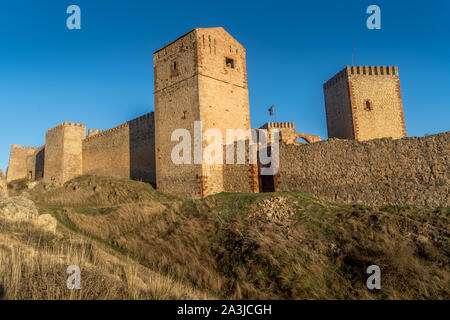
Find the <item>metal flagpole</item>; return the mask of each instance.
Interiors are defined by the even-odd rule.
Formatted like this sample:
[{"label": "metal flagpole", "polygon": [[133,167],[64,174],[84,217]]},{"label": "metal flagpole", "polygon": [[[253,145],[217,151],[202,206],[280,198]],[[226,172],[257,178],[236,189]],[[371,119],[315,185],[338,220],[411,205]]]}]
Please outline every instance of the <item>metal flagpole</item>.
[{"label": "metal flagpole", "polygon": [[356,57],[354,43],[352,40],[352,65],[354,66],[356,63]]}]

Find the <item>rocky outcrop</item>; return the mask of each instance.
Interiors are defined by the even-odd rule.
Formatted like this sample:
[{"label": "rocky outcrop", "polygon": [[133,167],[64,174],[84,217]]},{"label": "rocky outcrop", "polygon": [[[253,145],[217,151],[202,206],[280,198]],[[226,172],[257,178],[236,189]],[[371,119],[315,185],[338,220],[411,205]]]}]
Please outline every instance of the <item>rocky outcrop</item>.
[{"label": "rocky outcrop", "polygon": [[30,222],[34,224],[40,228],[48,231],[55,232],[57,223],[56,219],[52,216],[48,214],[39,215],[38,211],[33,201],[21,196],[19,197],[0,197],[0,218],[10,221],[26,221]]},{"label": "rocky outcrop", "polygon": [[2,197],[6,197],[8,196],[7,183],[6,178],[3,174],[2,170],[0,168],[0,198]]},{"label": "rocky outcrop", "polygon": [[34,202],[24,197],[11,197],[9,198],[4,198],[0,199],[0,217],[13,221],[28,220],[36,220],[39,214]]}]

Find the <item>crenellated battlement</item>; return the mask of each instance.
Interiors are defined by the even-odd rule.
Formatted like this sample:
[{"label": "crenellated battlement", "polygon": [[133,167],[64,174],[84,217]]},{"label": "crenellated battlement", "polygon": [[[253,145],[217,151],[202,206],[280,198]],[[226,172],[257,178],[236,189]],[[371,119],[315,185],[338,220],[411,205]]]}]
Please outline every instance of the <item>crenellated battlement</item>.
[{"label": "crenellated battlement", "polygon": [[11,149],[18,150],[34,150],[38,151],[36,150],[40,149],[44,147],[28,146],[22,146],[18,144],[13,144],[11,147]]},{"label": "crenellated battlement", "polygon": [[398,74],[399,74],[397,66],[347,66],[339,72],[326,82],[323,85],[324,89],[327,89],[343,81],[347,82],[349,77],[353,75],[358,75],[381,76],[393,76],[398,78]]},{"label": "crenellated battlement", "polygon": [[86,142],[90,141],[93,139],[98,138],[115,133],[131,126],[135,126],[147,122],[153,123],[154,121],[154,113],[152,112],[131,120],[112,128],[107,130],[99,130],[89,129],[88,132],[88,136],[83,140]]},{"label": "crenellated battlement", "polygon": [[90,141],[93,139],[94,139],[109,135],[119,131],[125,128],[129,127],[129,122],[126,122],[110,129],[106,130],[94,130],[94,132],[96,131],[97,133],[94,133],[87,136],[84,140],[86,142]]},{"label": "crenellated battlement", "polygon": [[73,127],[82,128],[86,128],[86,126],[84,123],[72,122],[64,121],[66,122],[61,123],[54,127],[46,131],[47,133],[62,129],[66,127]]},{"label": "crenellated battlement", "polygon": [[103,132],[103,130],[93,129],[88,129],[88,137],[90,137],[98,134],[102,132]]},{"label": "crenellated battlement", "polygon": [[131,120],[126,123],[129,123],[131,125],[138,124],[144,122],[149,122],[147,121],[153,122],[154,120],[154,112],[151,112]]},{"label": "crenellated battlement", "polygon": [[389,76],[398,76],[398,67],[396,66],[346,66],[346,70],[348,75],[353,75],[357,74],[364,75],[378,75],[384,76],[382,75]]},{"label": "crenellated battlement", "polygon": [[295,131],[295,123],[293,122],[268,122],[265,126],[264,130],[265,129],[269,129],[267,130],[274,129],[279,129],[283,128],[290,129],[294,129]]},{"label": "crenellated battlement", "polygon": [[327,89],[337,84],[338,83],[342,83],[347,82],[348,78],[349,71],[348,66],[347,67],[343,69],[335,75],[330,79],[323,84],[323,88],[326,89]]}]

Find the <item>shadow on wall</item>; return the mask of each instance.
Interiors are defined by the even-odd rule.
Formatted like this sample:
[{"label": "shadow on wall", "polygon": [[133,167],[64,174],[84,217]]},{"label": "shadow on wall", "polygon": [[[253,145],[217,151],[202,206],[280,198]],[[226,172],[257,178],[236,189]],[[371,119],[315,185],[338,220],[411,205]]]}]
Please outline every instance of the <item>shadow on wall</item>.
[{"label": "shadow on wall", "polygon": [[140,118],[129,122],[129,156],[130,162],[129,166],[131,179],[150,183],[156,188],[156,168],[155,145],[155,139],[154,120],[153,113],[148,115],[148,119],[140,120]]},{"label": "shadow on wall", "polygon": [[35,168],[34,176],[30,177],[30,179],[36,179],[34,180],[42,179],[44,176],[44,171],[45,151],[45,147],[44,147],[36,153],[36,157]]}]

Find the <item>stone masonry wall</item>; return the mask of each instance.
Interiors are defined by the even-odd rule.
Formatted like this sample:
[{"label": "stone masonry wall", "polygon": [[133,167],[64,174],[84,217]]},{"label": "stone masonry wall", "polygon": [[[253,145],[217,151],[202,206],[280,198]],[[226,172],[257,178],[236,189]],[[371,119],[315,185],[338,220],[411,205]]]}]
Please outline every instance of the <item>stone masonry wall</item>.
[{"label": "stone masonry wall", "polygon": [[[195,164],[191,153],[191,164],[175,165],[171,159],[171,152],[178,141],[170,140],[175,129],[186,129],[191,135],[192,149],[194,145],[194,121],[201,121],[201,133],[203,137],[208,129],[218,129],[225,140],[225,129],[250,129],[250,118],[246,66],[245,49],[222,28],[197,28],[184,35],[154,53],[156,146],[158,187],[160,191],[187,197],[200,197],[224,191],[224,168],[222,164]],[[202,146],[204,150],[211,141],[202,140]]]},{"label": "stone masonry wall", "polygon": [[130,163],[129,128],[126,122],[120,125],[92,136],[88,137],[84,140],[82,145],[83,151],[83,174],[89,175],[108,176],[123,178],[129,178],[130,172]]},{"label": "stone masonry wall", "polygon": [[410,204],[434,206],[449,206],[449,177],[450,131],[430,136],[405,138],[394,140],[390,138],[377,139],[363,142],[352,140],[343,140],[335,139],[309,144],[280,144],[280,174],[278,180],[278,190],[300,191],[312,194],[320,198],[339,203],[359,203],[369,205],[387,205]]},{"label": "stone masonry wall", "polygon": [[[399,138],[406,137],[406,131],[400,87],[398,67],[372,66],[357,67],[353,66],[348,72],[349,82],[355,132],[355,138],[362,141],[376,138],[391,137],[395,139]],[[370,108],[366,105],[367,101],[370,105]]]},{"label": "stone masonry wall", "polygon": [[144,181],[152,183],[156,183],[154,141],[154,120],[153,113],[150,113],[130,121],[108,130],[97,133],[86,138],[83,142],[83,174],[118,177]]},{"label": "stone masonry wall", "polygon": [[32,175],[35,170],[35,166],[33,164],[33,159],[36,159],[36,153],[43,148],[29,147],[22,147],[19,145],[12,145],[10,153],[9,165],[7,170],[6,177],[7,181],[9,182],[20,179],[29,178],[35,178],[29,176],[31,171]]},{"label": "stone masonry wall", "polygon": [[37,180],[43,178],[44,174],[44,163],[45,151],[45,147],[43,146],[44,147],[35,148],[35,152],[27,156],[27,161],[26,159],[27,167],[27,178],[31,180]]},{"label": "stone masonry wall", "polygon": [[86,135],[86,126],[83,124],[65,122],[45,132],[46,134],[45,156],[44,165],[44,179],[45,183],[60,184],[82,174],[82,142]]},{"label": "stone masonry wall", "polygon": [[[200,117],[204,131],[211,129],[216,129],[220,131],[225,143],[232,143],[226,140],[226,130],[240,129],[245,131],[251,129],[250,121],[249,100],[247,81],[246,54],[244,47],[222,28],[199,28],[197,32],[197,44],[198,60]],[[208,165],[204,163],[202,175],[208,178],[206,195],[217,193],[227,190],[224,185],[225,181],[224,166],[215,164]],[[207,148],[208,142],[203,141],[203,147]]]},{"label": "stone masonry wall", "polygon": [[44,169],[44,181],[47,183],[56,183],[64,181],[63,180],[63,126],[59,125],[51,129],[46,132],[46,147]]},{"label": "stone masonry wall", "polygon": [[323,85],[324,91],[324,96],[325,104],[328,135],[329,138],[354,139],[355,137],[354,133],[353,122],[350,98],[348,78],[346,69],[344,69],[329,80]]},{"label": "stone masonry wall", "polygon": [[[238,141],[232,144],[226,145],[225,144],[223,153],[224,157],[223,174],[223,190],[227,192],[237,192],[258,193],[259,191],[258,164],[250,164],[249,153],[249,140],[245,140],[243,141]],[[227,149],[233,149],[233,164],[226,164]],[[238,153],[243,147],[244,149],[245,157],[242,164],[238,164]]]},{"label": "stone masonry wall", "polygon": [[325,103],[329,138],[356,139],[361,141],[386,137],[399,138],[406,137],[406,129],[400,87],[398,68],[389,66],[348,66],[324,84]]},{"label": "stone masonry wall", "polygon": [[173,148],[179,143],[171,140],[172,134],[176,129],[186,129],[190,134],[191,147],[194,148],[194,121],[200,120],[198,94],[197,51],[195,29],[164,47],[154,53],[155,109],[155,140],[157,189],[163,192],[189,198],[198,198],[202,196],[205,179],[202,175],[202,169],[200,164],[193,164],[193,151],[190,155],[192,164],[177,165],[173,163],[171,156]]}]

